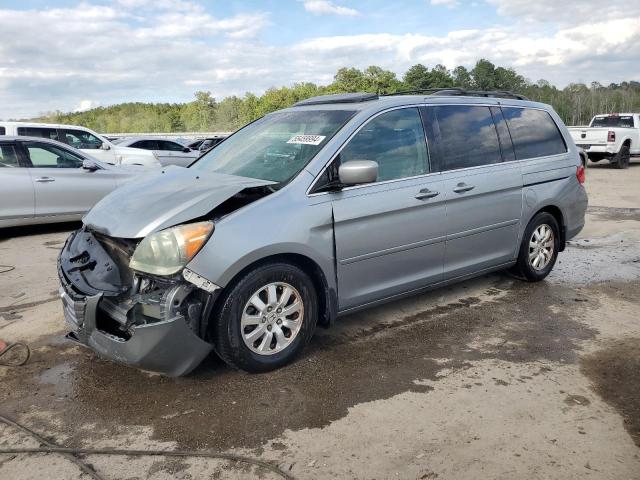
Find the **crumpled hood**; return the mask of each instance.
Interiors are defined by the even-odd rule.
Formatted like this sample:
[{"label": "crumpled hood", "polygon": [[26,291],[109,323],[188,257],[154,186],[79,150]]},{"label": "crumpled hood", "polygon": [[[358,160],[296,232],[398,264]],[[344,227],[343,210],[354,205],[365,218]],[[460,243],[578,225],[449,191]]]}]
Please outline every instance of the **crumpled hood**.
[{"label": "crumpled hood", "polygon": [[170,166],[160,172],[131,181],[106,196],[93,207],[83,219],[84,224],[97,231],[113,237],[126,238],[140,238],[157,231],[203,216],[220,204],[245,188],[273,184],[274,182],[230,175],[214,173],[174,166]]}]

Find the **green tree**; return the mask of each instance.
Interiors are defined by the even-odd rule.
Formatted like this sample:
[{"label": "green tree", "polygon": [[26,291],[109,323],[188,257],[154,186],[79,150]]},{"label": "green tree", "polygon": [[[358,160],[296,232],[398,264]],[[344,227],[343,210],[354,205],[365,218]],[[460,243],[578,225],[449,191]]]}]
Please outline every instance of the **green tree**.
[{"label": "green tree", "polygon": [[356,92],[366,90],[366,82],[364,73],[356,68],[341,68],[336,73],[334,77],[334,81],[329,88],[331,92],[341,92],[345,93],[350,92]]},{"label": "green tree", "polygon": [[458,66],[452,71],[452,75],[454,86],[455,86],[467,89],[472,88],[473,84],[473,80],[469,71],[463,66]]},{"label": "green tree", "polygon": [[452,87],[454,84],[453,78],[449,72],[444,65],[439,64],[434,67],[430,73],[430,83],[432,88],[441,88]]},{"label": "green tree", "polygon": [[473,86],[480,90],[495,90],[496,86],[495,72],[495,68],[494,64],[485,59],[480,59],[476,64],[472,70],[471,73],[473,80]]},{"label": "green tree", "polygon": [[429,69],[422,64],[415,64],[407,70],[402,78],[402,80],[406,89],[412,90],[429,89],[432,85],[431,81],[432,81]]},{"label": "green tree", "polygon": [[364,71],[365,85],[365,90],[368,91],[383,94],[392,93],[398,90],[400,83],[397,78],[395,73],[391,71],[385,70],[377,66],[370,66]]}]

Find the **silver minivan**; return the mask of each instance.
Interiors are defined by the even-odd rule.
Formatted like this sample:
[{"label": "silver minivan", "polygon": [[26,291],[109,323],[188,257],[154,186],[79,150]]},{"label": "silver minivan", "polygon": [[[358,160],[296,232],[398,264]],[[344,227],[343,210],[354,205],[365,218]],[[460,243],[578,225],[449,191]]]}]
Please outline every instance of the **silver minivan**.
[{"label": "silver minivan", "polygon": [[583,228],[587,203],[582,162],[568,131],[552,107],[503,92],[471,92],[450,89],[415,95],[340,94],[311,98],[246,125],[188,168],[172,167],[127,185],[104,198],[84,217],[83,227],[69,237],[59,257],[60,292],[71,338],[109,359],[174,376],[187,374],[213,350],[231,366],[251,372],[268,371],[290,362],[309,342],[317,325],[330,326],[340,315],[495,270],[510,268],[525,281],[540,281],[548,275],[566,242]]}]

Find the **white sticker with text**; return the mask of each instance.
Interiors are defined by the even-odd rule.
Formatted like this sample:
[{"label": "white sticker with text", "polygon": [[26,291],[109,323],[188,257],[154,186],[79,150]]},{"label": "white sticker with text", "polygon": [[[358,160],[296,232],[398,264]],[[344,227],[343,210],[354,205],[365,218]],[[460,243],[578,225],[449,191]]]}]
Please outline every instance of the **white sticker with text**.
[{"label": "white sticker with text", "polygon": [[327,137],[322,135],[296,135],[287,141],[288,144],[297,144],[314,145],[318,145]]}]

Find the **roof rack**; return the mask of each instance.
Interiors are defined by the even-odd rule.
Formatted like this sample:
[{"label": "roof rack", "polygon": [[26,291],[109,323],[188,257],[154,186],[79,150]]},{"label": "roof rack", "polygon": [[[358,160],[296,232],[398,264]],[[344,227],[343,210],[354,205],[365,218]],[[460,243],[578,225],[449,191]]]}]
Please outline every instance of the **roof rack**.
[{"label": "roof rack", "polygon": [[447,87],[445,88],[436,88],[420,89],[399,91],[391,94],[387,94],[387,96],[394,95],[417,94],[425,94],[437,96],[475,96],[482,97],[505,98],[514,98],[520,100],[528,100],[528,98],[522,95],[508,91],[492,91],[468,90],[457,87]]},{"label": "roof rack", "polygon": [[315,105],[337,103],[356,103],[379,99],[378,93],[365,93],[359,92],[357,93],[334,94],[317,96],[302,100],[294,104],[294,106]]}]

